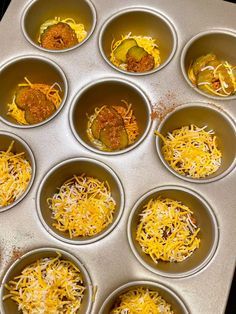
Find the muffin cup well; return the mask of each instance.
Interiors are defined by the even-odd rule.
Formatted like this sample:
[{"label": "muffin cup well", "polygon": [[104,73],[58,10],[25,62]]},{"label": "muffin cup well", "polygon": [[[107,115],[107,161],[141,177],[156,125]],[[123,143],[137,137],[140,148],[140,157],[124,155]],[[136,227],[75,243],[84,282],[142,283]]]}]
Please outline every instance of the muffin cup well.
[{"label": "muffin cup well", "polygon": [[129,291],[130,289],[134,289],[140,287],[146,288],[149,289],[156,291],[160,294],[160,296],[164,298],[167,303],[171,304],[173,310],[175,314],[185,314],[189,313],[189,312],[186,306],[177,294],[165,285],[156,282],[148,281],[133,281],[125,284],[119,287],[112,292],[111,293],[105,300],[102,305],[99,311],[99,314],[109,314],[112,309],[113,308],[118,297],[122,294]]},{"label": "muffin cup well", "polygon": [[[52,0],[48,1],[42,0],[33,0],[25,9],[22,16],[21,21],[21,25],[25,38],[35,47],[47,52],[53,52],[53,53],[69,51],[78,47],[82,45],[86,41],[87,41],[92,34],[95,28],[96,24],[96,11],[93,4],[90,0],[66,0],[68,1]],[[66,18],[72,18],[78,23],[84,24],[87,35],[85,39],[81,42],[74,46],[66,49],[58,50],[52,50],[46,49],[40,46],[38,42],[39,30],[41,25],[47,20],[55,18],[55,17]]]},{"label": "muffin cup well", "polygon": [[[0,83],[2,87],[2,91],[0,95],[0,120],[9,125],[14,127],[21,128],[30,128],[42,125],[50,121],[59,113],[63,106],[65,102],[67,95],[68,89],[67,80],[64,73],[58,65],[53,61],[47,58],[41,56],[29,55],[17,57],[9,61],[0,67]],[[36,124],[22,125],[17,122],[11,117],[7,113],[8,111],[7,104],[12,103],[13,97],[17,89],[17,85],[20,83],[25,83],[24,78],[26,77],[33,83],[41,83],[50,85],[50,86],[57,82],[60,86],[62,91],[62,101],[59,108],[50,117],[45,120],[41,122]]]},{"label": "muffin cup well", "polygon": [[[149,8],[133,7],[118,12],[111,16],[103,25],[100,31],[99,38],[99,46],[101,54],[106,62],[115,69],[123,73],[133,75],[144,75],[153,73],[160,70],[170,62],[174,55],[177,47],[177,35],[174,27],[167,17],[156,11]],[[123,70],[113,65],[109,58],[111,50],[111,45],[114,39],[119,40],[122,35],[126,35],[130,33],[137,36],[150,36],[155,39],[160,51],[161,62],[160,66],[149,71],[136,73]]]},{"label": "muffin cup well", "polygon": [[83,283],[86,288],[84,296],[82,301],[80,311],[79,309],[78,314],[88,314],[91,312],[92,304],[92,284],[90,276],[82,262],[74,256],[68,252],[61,249],[56,248],[46,247],[32,250],[25,254],[14,262],[6,272],[2,280],[0,292],[0,308],[2,314],[17,313],[22,313],[18,309],[17,303],[9,298],[3,301],[3,297],[8,294],[8,290],[3,286],[15,277],[19,275],[23,269],[32,263],[39,259],[49,257],[57,257],[57,252],[61,254],[62,258],[70,261],[76,265],[79,269],[81,273],[83,279]]},{"label": "muffin cup well", "polygon": [[33,153],[31,149],[25,141],[18,136],[12,133],[4,131],[0,131],[0,151],[7,151],[7,150],[12,142],[13,141],[14,141],[14,145],[12,151],[15,155],[16,154],[24,152],[24,156],[29,163],[30,163],[32,171],[31,174],[31,178],[26,189],[22,195],[12,203],[7,206],[1,207],[0,208],[0,212],[6,211],[7,210],[15,206],[27,195],[31,188],[32,187],[35,176],[36,168],[35,159]]},{"label": "muffin cup well", "polygon": [[[214,255],[218,245],[219,235],[218,224],[215,216],[209,204],[197,193],[187,188],[171,185],[162,186],[149,191],[145,194],[136,202],[129,215],[127,229],[129,243],[132,251],[140,263],[149,270],[159,275],[167,277],[178,278],[190,276],[204,268],[210,261]],[[198,236],[200,239],[200,247],[194,251],[192,255],[182,262],[168,262],[160,261],[156,264],[149,255],[145,254],[136,239],[136,232],[140,219],[140,215],[143,210],[143,208],[151,199],[155,199],[158,197],[168,198],[179,201],[190,208],[193,212],[193,215],[196,219],[197,225],[200,229]]]},{"label": "muffin cup well", "polygon": [[[92,150],[94,152],[107,155],[115,155],[127,152],[136,147],[142,142],[147,135],[151,125],[151,107],[148,99],[141,89],[129,81],[117,78],[107,78],[98,80],[89,84],[79,91],[72,103],[69,116],[71,129],[74,135],[79,142],[88,149]],[[86,132],[87,127],[88,117],[93,114],[96,107],[101,107],[104,105],[123,105],[122,100],[132,104],[132,108],[137,121],[140,133],[136,141],[124,149],[117,151],[113,151],[109,152],[100,150],[91,143]]]},{"label": "muffin cup well", "polygon": [[204,55],[211,53],[215,54],[218,59],[228,61],[232,65],[236,65],[236,58],[235,54],[236,46],[236,33],[227,30],[219,29],[211,30],[199,33],[189,40],[184,47],[181,54],[181,69],[185,79],[190,86],[197,92],[202,95],[212,99],[219,100],[229,100],[236,99],[236,94],[227,97],[215,96],[204,92],[196,86],[193,85],[188,76],[188,70],[191,62]]},{"label": "muffin cup well", "polygon": [[227,113],[213,105],[197,102],[181,105],[171,113],[165,117],[158,127],[158,132],[164,136],[176,129],[193,124],[200,128],[206,126],[207,126],[206,131],[213,130],[217,138],[217,144],[218,148],[222,153],[222,158],[220,167],[216,172],[204,178],[194,178],[185,176],[178,173],[168,164],[163,155],[162,150],[163,141],[157,136],[156,139],[156,145],[158,156],[166,168],[175,175],[183,180],[195,183],[209,183],[221,179],[232,171],[236,164],[236,146],[231,144],[234,143],[236,139],[236,129],[235,124],[231,117]]},{"label": "muffin cup well", "polygon": [[[74,158],[66,160],[58,164],[49,170],[41,182],[37,194],[37,210],[40,221],[48,232],[57,239],[70,244],[88,244],[99,240],[109,234],[116,226],[122,216],[124,204],[124,191],[121,182],[113,170],[103,163],[97,160],[89,158],[84,158]],[[101,181],[107,181],[110,187],[112,196],[116,203],[116,206],[113,218],[113,222],[97,235],[90,237],[82,237],[70,238],[68,233],[62,232],[58,230],[51,224],[56,221],[52,219],[52,212],[47,202],[47,199],[52,197],[66,180],[70,179],[75,175],[81,175],[81,173],[98,179]]]}]

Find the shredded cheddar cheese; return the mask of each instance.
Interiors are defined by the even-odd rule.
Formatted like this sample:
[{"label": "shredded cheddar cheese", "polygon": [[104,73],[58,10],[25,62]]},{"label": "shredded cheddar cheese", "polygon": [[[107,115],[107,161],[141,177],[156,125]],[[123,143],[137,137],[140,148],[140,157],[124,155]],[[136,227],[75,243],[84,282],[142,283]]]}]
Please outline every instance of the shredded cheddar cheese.
[{"label": "shredded cheddar cheese", "polygon": [[[29,87],[33,89],[37,90],[41,92],[45,95],[47,99],[53,103],[56,109],[58,109],[59,108],[62,101],[60,94],[60,92],[62,92],[60,85],[58,83],[54,83],[52,86],[46,84],[36,83],[35,84],[31,83],[27,77],[23,79],[27,82],[18,84],[18,87]],[[16,99],[16,95],[14,95],[13,98],[12,103],[7,104],[8,108],[7,116],[8,115],[12,117],[12,118],[22,125],[27,125],[30,124],[26,121],[25,116],[25,111],[19,108],[16,103],[15,101]]]},{"label": "shredded cheddar cheese", "polygon": [[158,292],[147,288],[141,287],[134,288],[120,295],[114,307],[110,312],[110,314],[174,314],[169,303],[168,303],[160,296]]},{"label": "shredded cheddar cheese", "polygon": [[70,238],[79,237],[93,236],[104,230],[108,225],[112,223],[116,204],[111,194],[110,188],[107,182],[102,182],[95,178],[83,175],[78,176],[74,175],[74,177],[67,181],[59,188],[59,192],[53,195],[53,197],[48,199],[49,206],[52,211],[52,218],[56,221],[53,225],[60,231],[69,233]]},{"label": "shredded cheddar cheese", "polygon": [[21,125],[28,125],[28,123],[25,119],[25,111],[20,109],[16,104],[15,101],[16,98],[14,94],[13,98],[12,103],[7,104],[8,108],[7,116],[8,115],[10,116],[15,120]]},{"label": "shredded cheddar cheese", "polygon": [[54,19],[51,19],[44,22],[40,27],[39,35],[38,38],[38,42],[41,43],[41,36],[48,27],[58,24],[60,22],[68,24],[75,32],[77,38],[79,43],[83,41],[87,36],[87,32],[85,29],[84,25],[81,23],[76,23],[74,19],[70,18],[67,18],[63,19],[59,17],[55,17]]},{"label": "shredded cheddar cheese", "polygon": [[159,136],[163,141],[162,152],[165,159],[174,170],[180,174],[183,175],[194,178],[204,178],[217,171],[221,164],[221,159],[222,155],[217,146],[217,138],[214,134],[214,130],[206,131],[207,126],[200,128],[195,125],[188,126],[185,126],[168,133],[166,137],[155,130],[155,135]]},{"label": "shredded cheddar cheese", "polygon": [[[111,107],[117,111],[120,115],[122,118],[124,123],[124,127],[127,133],[128,137],[128,145],[129,145],[133,144],[136,140],[139,134],[139,129],[138,125],[137,120],[133,112],[132,106],[131,102],[130,104],[125,101],[126,100],[121,100],[121,102],[126,106],[120,105],[112,105]],[[87,130],[87,134],[90,141],[99,149],[105,151],[109,151],[110,149],[98,139],[94,138],[91,128],[94,121],[102,110],[106,107],[110,107],[106,105],[101,106],[103,107],[96,107],[95,109],[95,113],[91,115],[88,117]]]},{"label": "shredded cheddar cheese", "polygon": [[152,199],[145,205],[141,214],[140,215],[140,221],[137,227],[136,234],[136,239],[145,253],[150,256],[152,260],[157,264],[159,260],[170,262],[181,262],[188,258],[198,247],[199,249],[200,240],[197,236],[200,230],[196,225],[195,217],[193,219],[193,212],[186,206],[180,202],[172,199],[158,197],[157,199]]},{"label": "shredded cheddar cheese", "polygon": [[156,45],[156,40],[151,37],[147,36],[134,36],[130,33],[126,35],[122,35],[122,39],[115,41],[115,38],[112,42],[111,46],[110,61],[116,66],[123,70],[127,70],[127,64],[123,63],[118,60],[117,59],[114,54],[115,49],[125,40],[128,39],[134,39],[137,43],[138,46],[143,48],[149,54],[153,56],[155,64],[154,68],[160,66],[161,60],[160,55],[160,51],[157,44]]},{"label": "shredded cheddar cheese", "polygon": [[76,314],[80,308],[85,289],[80,271],[71,261],[62,259],[60,254],[58,252],[58,256],[54,258],[42,258],[27,266],[22,270],[20,275],[17,276],[7,284],[5,286],[8,291],[9,289],[9,294],[5,295],[3,299],[11,298],[13,300],[18,303],[18,310],[25,314],[72,314]]},{"label": "shredded cheddar cheese", "polygon": [[7,206],[17,200],[26,190],[31,178],[32,173],[32,169],[30,165],[29,161],[26,160],[24,156],[24,152],[18,154],[14,154],[11,150],[13,149],[14,142],[13,140],[7,151],[0,151],[0,208],[6,206]]}]

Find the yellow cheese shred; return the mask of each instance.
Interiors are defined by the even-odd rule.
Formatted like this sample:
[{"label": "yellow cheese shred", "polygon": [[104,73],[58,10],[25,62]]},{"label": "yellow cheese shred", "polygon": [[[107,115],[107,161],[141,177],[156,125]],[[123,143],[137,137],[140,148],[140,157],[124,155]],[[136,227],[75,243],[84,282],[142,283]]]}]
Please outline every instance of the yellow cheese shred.
[{"label": "yellow cheese shred", "polygon": [[118,298],[114,307],[110,312],[110,314],[167,314],[174,314],[173,309],[172,311],[172,306],[168,303],[161,297],[157,291],[153,290],[141,286],[139,287],[133,288],[122,294]]},{"label": "yellow cheese shred", "polygon": [[14,141],[12,141],[7,151],[0,151],[0,208],[6,206],[7,206],[17,200],[26,190],[31,178],[32,173],[32,169],[30,163],[26,160],[24,156],[24,152],[15,155],[12,151],[14,145]]},{"label": "yellow cheese shred", "polygon": [[131,34],[133,33],[130,33],[126,35],[122,35],[122,39],[115,41],[115,38],[112,42],[111,46],[110,61],[116,66],[123,70],[127,70],[127,64],[120,61],[116,59],[114,52],[115,50],[124,40],[129,39],[134,39],[137,43],[138,46],[143,48],[149,54],[153,56],[155,64],[153,68],[158,68],[156,67],[160,66],[161,60],[160,55],[160,51],[157,44],[156,45],[156,40],[151,37],[147,36],[135,36]]},{"label": "yellow cheese shred", "polygon": [[18,303],[18,310],[24,314],[47,314],[51,313],[56,314],[76,314],[80,309],[85,290],[82,277],[79,269],[70,261],[61,258],[61,254],[57,252],[58,256],[54,258],[50,257],[38,259],[38,260],[25,267],[18,276],[17,276],[7,284],[5,286],[9,293],[3,297],[3,301],[9,298]]},{"label": "yellow cheese shred", "polygon": [[176,262],[181,262],[188,258],[198,247],[199,249],[200,240],[197,236],[200,230],[196,225],[196,221],[191,210],[185,205],[178,201],[167,198],[158,197],[158,198],[150,200],[144,207],[140,215],[140,221],[137,227],[136,234],[136,239],[145,253],[150,256],[152,260],[156,263],[159,261]]},{"label": "yellow cheese shred", "polygon": [[193,124],[189,126],[184,126],[171,132],[164,136],[157,131],[155,131],[155,135],[159,136],[163,140],[162,152],[165,159],[172,168],[179,174],[194,178],[204,178],[216,172],[220,168],[222,154],[217,145],[217,138],[214,134],[214,130],[206,131],[207,126],[200,128]]},{"label": "yellow cheese shred", "polygon": [[102,182],[95,178],[83,174],[79,176],[74,175],[74,177],[67,181],[59,188],[59,192],[54,194],[53,197],[48,199],[49,206],[52,211],[52,218],[56,221],[53,225],[59,230],[63,232],[69,233],[70,238],[79,237],[93,236],[104,230],[108,225],[112,223],[116,204],[115,200],[112,197],[110,188],[107,182]]}]

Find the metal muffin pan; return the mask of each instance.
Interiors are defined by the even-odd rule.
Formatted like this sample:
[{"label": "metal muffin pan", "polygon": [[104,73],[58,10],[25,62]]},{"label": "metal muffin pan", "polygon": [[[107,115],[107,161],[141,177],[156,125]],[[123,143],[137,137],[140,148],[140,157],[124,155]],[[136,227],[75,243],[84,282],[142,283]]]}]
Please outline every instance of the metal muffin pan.
[{"label": "metal muffin pan", "polygon": [[[0,243],[1,249],[0,276],[5,274],[12,262],[11,257],[15,247],[19,248],[24,253],[36,248],[55,247],[70,252],[83,262],[91,277],[94,286],[98,288],[91,313],[97,314],[106,298],[117,288],[129,282],[146,280],[162,285],[166,285],[170,290],[174,290],[192,314],[207,313],[224,313],[234,269],[236,250],[236,233],[235,226],[236,214],[234,208],[235,200],[235,168],[221,179],[203,184],[186,181],[170,172],[163,164],[158,156],[154,131],[160,125],[157,119],[151,125],[148,133],[137,146],[124,153],[115,155],[103,154],[88,148],[75,138],[70,126],[72,105],[79,93],[96,82],[108,79],[117,80],[128,80],[144,93],[152,105],[166,101],[166,105],[205,102],[204,107],[212,109],[212,105],[207,103],[210,99],[202,94],[196,93],[194,88],[187,84],[181,69],[181,55],[185,45],[197,34],[219,29],[235,34],[235,21],[236,7],[232,4],[217,0],[202,0],[196,1],[179,0],[177,5],[173,5],[173,0],[163,1],[146,0],[143,4],[128,0],[121,0],[110,5],[106,0],[93,1],[97,17],[97,25],[89,39],[81,46],[63,53],[49,53],[28,43],[22,31],[22,17],[30,2],[26,0],[22,1],[12,0],[10,5],[1,23],[1,36],[0,67],[15,58],[29,56],[49,58],[61,68],[68,80],[68,92],[64,106],[55,118],[39,127],[29,128],[18,128],[14,125],[0,121],[0,129],[18,135],[28,143],[34,153],[37,169],[37,175],[30,191],[24,199],[15,206],[0,214]],[[148,270],[135,257],[129,245],[127,234],[128,217],[136,202],[149,190],[167,185],[177,186],[180,190],[190,189],[208,203],[216,218],[219,237],[218,246],[211,260],[202,269],[187,277],[175,278],[166,277]],[[99,240],[89,244],[75,245],[60,241],[44,229],[36,211],[36,197],[41,182],[54,166],[65,160],[77,157],[95,159],[107,165],[117,174],[124,188],[125,204],[123,213],[116,227],[108,234]],[[157,12],[172,24],[178,37],[178,46],[174,56],[168,64],[160,70],[150,75],[130,75],[116,70],[105,61],[100,52],[99,39],[103,25],[119,11],[141,9]],[[219,113],[231,117],[226,124],[236,118],[235,99],[222,100],[218,98],[210,101],[216,106]],[[231,136],[228,136],[227,146],[235,146]],[[220,124],[224,119],[219,118],[217,127],[222,131]],[[4,93],[7,92],[6,84],[2,84]],[[208,19],[204,18],[206,9],[209,13]],[[1,109],[7,102],[1,100]],[[167,97],[170,93],[174,95],[172,100]],[[218,237],[213,237],[216,242]],[[222,41],[222,47],[226,44]]]}]

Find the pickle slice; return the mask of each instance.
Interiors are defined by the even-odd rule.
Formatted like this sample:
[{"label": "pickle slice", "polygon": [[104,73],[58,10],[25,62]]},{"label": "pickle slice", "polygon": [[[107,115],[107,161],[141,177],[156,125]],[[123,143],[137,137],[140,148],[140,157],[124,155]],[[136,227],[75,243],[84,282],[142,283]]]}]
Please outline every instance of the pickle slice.
[{"label": "pickle slice", "polygon": [[138,46],[134,46],[129,49],[127,54],[138,62],[141,61],[141,60],[143,57],[148,55],[148,54],[143,48]]},{"label": "pickle slice", "polygon": [[96,117],[93,122],[91,126],[91,130],[93,135],[95,139],[99,139],[101,129],[101,125],[99,121],[99,119],[100,118]]},{"label": "pickle slice", "polygon": [[104,128],[103,128],[100,133],[100,139],[102,143],[106,145],[109,149],[114,150],[119,150],[124,148],[127,147],[128,143],[128,136],[126,131],[124,127],[122,126],[115,127],[113,126],[108,126]]},{"label": "pickle slice", "polygon": [[128,50],[132,47],[137,46],[137,42],[133,39],[126,39],[114,50],[114,54],[116,59],[123,62],[126,62],[126,57]]}]

